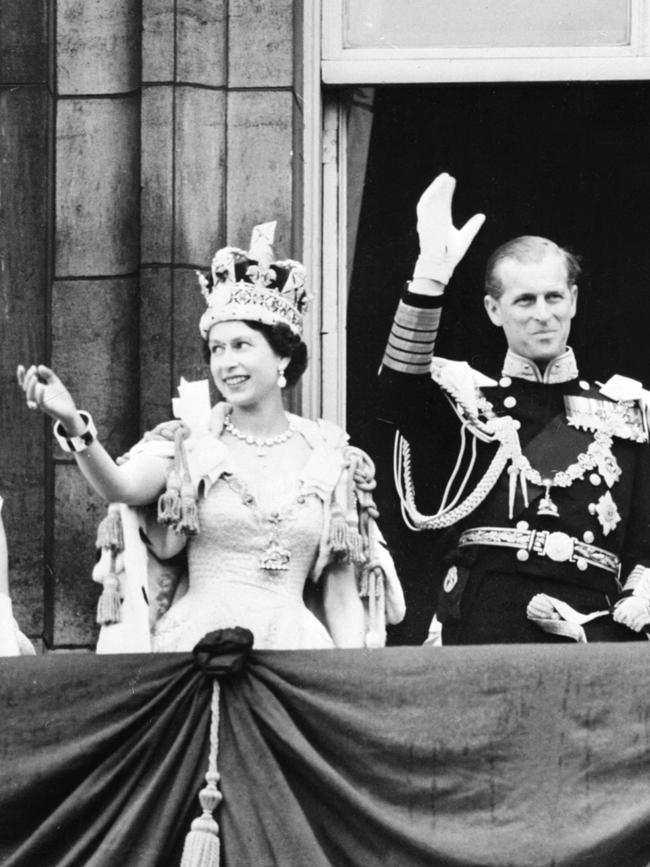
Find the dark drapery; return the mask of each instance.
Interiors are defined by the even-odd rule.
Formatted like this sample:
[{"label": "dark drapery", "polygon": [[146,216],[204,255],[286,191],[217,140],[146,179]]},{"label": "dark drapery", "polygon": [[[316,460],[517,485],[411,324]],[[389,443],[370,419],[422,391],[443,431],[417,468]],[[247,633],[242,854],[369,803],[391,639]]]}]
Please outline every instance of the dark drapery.
[{"label": "dark drapery", "polygon": [[[650,860],[650,649],[643,644],[445,648],[393,648],[365,651],[253,652],[241,675],[221,682],[220,772],[224,801],[217,817],[222,831],[222,863],[229,867],[302,867],[394,865],[398,867],[493,867],[563,867],[645,867]],[[184,836],[199,809],[197,797],[206,770],[211,683],[187,654],[101,657],[73,655],[0,661],[0,863],[6,867],[131,867],[178,865]]]}]

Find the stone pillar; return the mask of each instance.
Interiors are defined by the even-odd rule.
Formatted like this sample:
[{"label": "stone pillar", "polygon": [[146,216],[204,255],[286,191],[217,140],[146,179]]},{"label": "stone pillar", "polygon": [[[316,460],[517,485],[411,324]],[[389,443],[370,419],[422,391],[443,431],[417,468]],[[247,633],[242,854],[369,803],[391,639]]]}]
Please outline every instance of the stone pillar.
[{"label": "stone pillar", "polygon": [[187,380],[205,377],[197,324],[203,304],[194,271],[209,262],[213,250],[225,234],[224,215],[226,172],[226,56],[228,25],[228,5],[226,0],[181,0],[173,4],[165,0],[143,0],[142,101],[142,138],[141,334],[141,425],[144,430],[170,417],[170,400],[182,374]]},{"label": "stone pillar", "polygon": [[[139,247],[140,94],[140,46],[141,6],[136,0],[57,0],[56,28],[55,249],[51,307],[52,365],[72,392],[79,406],[92,412],[102,443],[113,456],[125,450],[138,437]],[[89,579],[94,561],[94,532],[106,508],[83,479],[72,459],[54,446],[53,590],[52,645],[93,645],[95,636],[94,613],[98,589]]]},{"label": "stone pillar", "polygon": [[296,256],[293,232],[294,169],[298,159],[293,149],[295,119],[293,2],[284,0],[266,4],[252,0],[183,0],[174,5],[164,0],[144,0],[142,163],[142,286],[141,319],[142,339],[141,410],[144,429],[169,416],[170,401],[181,375],[190,380],[207,376],[197,324],[204,305],[194,270],[208,267],[214,250],[229,243],[247,248],[253,224],[277,218],[276,253],[280,256]]},{"label": "stone pillar", "polygon": [[15,378],[15,365],[48,359],[49,292],[51,272],[51,196],[49,182],[51,176],[53,99],[51,85],[48,27],[50,12],[48,0],[2,0],[0,12],[0,224],[0,437],[0,494],[5,497],[3,517],[9,544],[10,588],[17,620],[40,648],[40,637],[49,624],[44,597],[45,553],[48,543],[46,482],[48,478],[49,433],[41,415],[28,412]]}]

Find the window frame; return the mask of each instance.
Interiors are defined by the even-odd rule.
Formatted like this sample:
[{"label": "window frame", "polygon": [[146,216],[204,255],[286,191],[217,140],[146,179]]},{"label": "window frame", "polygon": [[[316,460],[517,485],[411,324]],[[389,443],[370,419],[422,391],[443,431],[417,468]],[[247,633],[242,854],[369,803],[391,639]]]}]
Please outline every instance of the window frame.
[{"label": "window frame", "polygon": [[617,80],[646,79],[650,77],[650,0],[630,0],[631,44],[618,46],[505,47],[496,45],[488,48],[456,47],[428,48],[350,48],[343,45],[343,20],[345,0],[328,0],[322,3],[322,52],[321,73],[323,83],[328,85],[426,83],[581,80]]}]

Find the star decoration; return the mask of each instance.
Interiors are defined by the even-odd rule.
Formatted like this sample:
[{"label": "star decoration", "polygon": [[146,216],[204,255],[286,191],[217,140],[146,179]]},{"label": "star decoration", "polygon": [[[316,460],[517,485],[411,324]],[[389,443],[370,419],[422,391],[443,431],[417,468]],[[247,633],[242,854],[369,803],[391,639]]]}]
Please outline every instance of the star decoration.
[{"label": "star decoration", "polygon": [[608,491],[600,497],[595,507],[594,512],[603,529],[603,533],[606,537],[610,532],[614,530],[621,519],[617,506],[612,497],[610,492]]}]

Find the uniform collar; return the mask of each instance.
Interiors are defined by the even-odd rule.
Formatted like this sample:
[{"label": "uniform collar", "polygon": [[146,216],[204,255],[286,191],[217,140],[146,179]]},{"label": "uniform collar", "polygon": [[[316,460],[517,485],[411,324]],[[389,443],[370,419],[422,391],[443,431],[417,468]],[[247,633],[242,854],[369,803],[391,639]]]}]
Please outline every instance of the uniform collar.
[{"label": "uniform collar", "polygon": [[543,373],[540,370],[536,363],[515,353],[509,349],[504,360],[502,375],[545,384],[558,384],[568,382],[578,377],[578,370],[576,360],[572,349],[567,347],[564,352],[548,363]]}]

